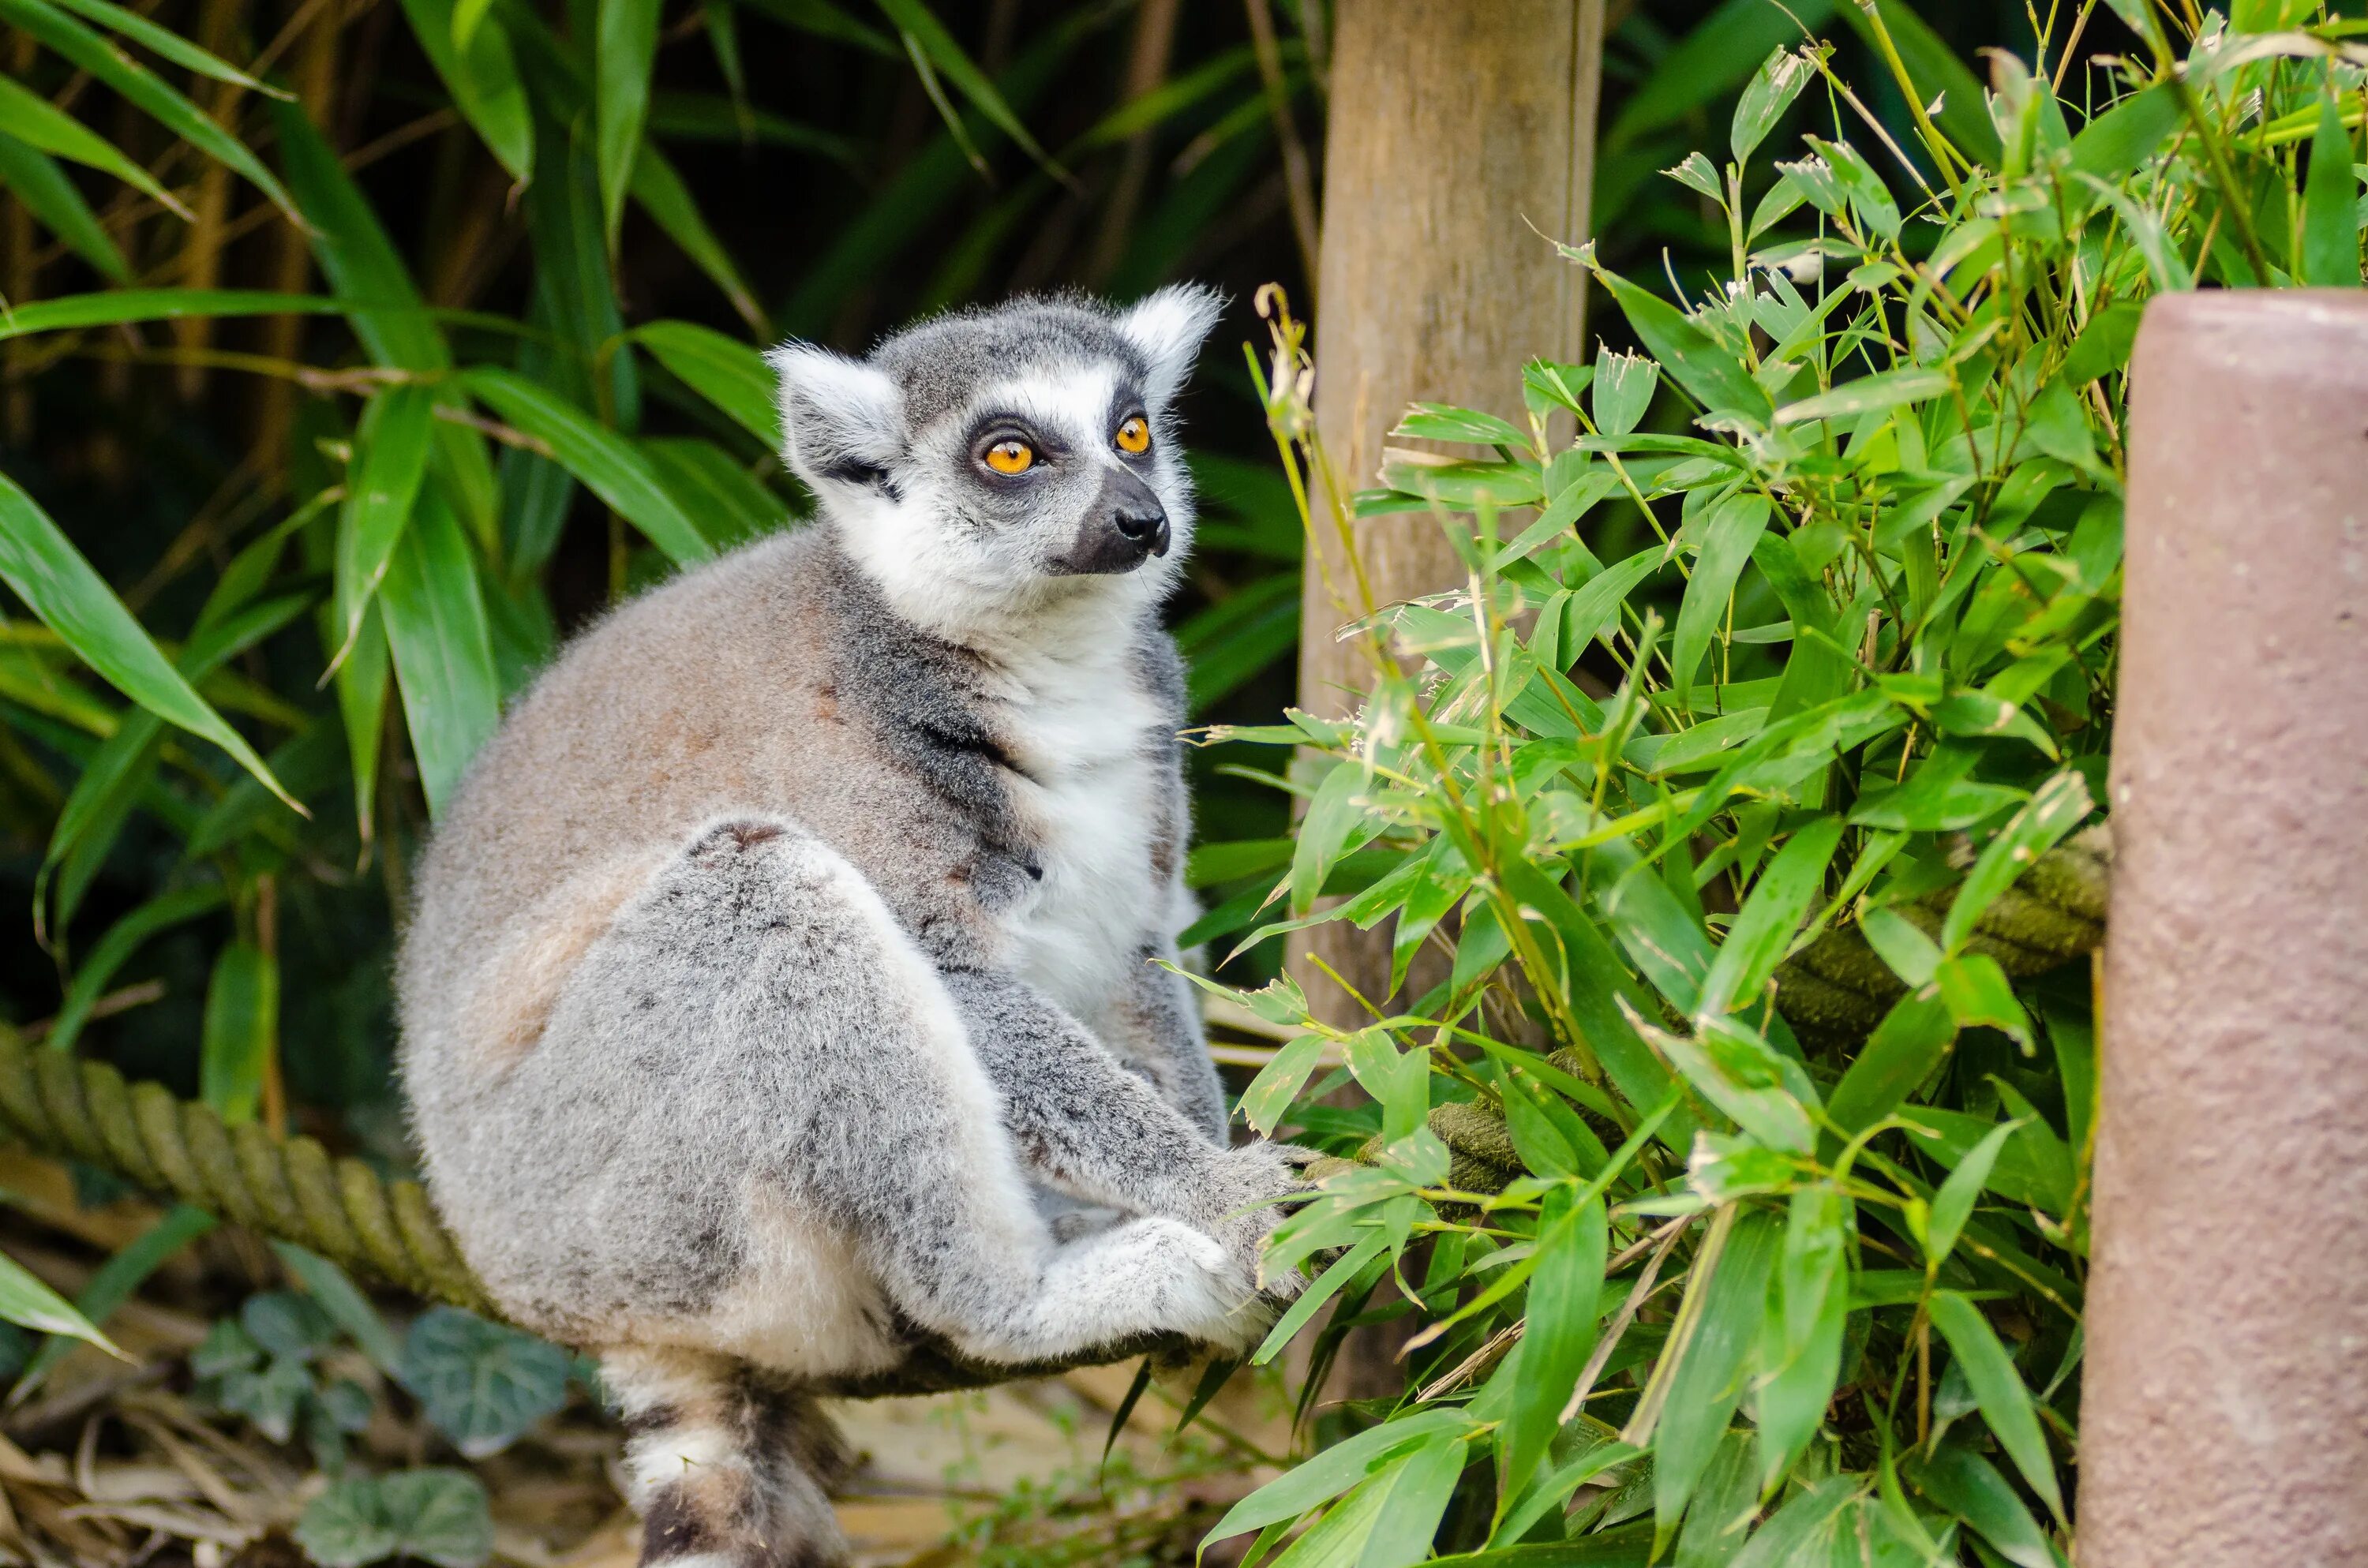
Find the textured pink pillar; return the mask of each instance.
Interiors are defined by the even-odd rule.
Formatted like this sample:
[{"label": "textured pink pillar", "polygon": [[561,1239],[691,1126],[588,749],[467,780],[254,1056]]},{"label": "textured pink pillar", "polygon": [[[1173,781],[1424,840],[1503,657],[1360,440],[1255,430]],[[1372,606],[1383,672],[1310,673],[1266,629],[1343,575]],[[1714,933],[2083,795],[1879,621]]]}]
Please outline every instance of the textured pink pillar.
[{"label": "textured pink pillar", "polygon": [[2148,307],[2136,349],[2132,412],[2125,607],[2111,796],[2117,858],[2106,960],[2102,1072],[2078,1497],[2080,1568],[2314,1568],[2368,1564],[2368,293],[2230,290],[2165,296]]}]

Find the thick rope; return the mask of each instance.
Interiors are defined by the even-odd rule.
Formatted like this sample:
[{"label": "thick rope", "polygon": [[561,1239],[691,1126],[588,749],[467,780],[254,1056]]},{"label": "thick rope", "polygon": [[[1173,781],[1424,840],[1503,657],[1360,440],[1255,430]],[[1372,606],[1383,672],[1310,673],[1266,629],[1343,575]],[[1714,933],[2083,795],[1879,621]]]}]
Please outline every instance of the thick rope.
[{"label": "thick rope", "polygon": [[[0,1024],[0,1124],[40,1153],[78,1160],[274,1238],[302,1245],[352,1271],[370,1273],[421,1297],[501,1317],[415,1181],[386,1182],[359,1159],[334,1159],[311,1137],[277,1135],[256,1122],[229,1128],[210,1107],[178,1098],[156,1082],[129,1083],[110,1065],[34,1045]],[[2042,856],[1978,922],[1972,949],[1995,956],[2011,976],[2035,975],[2095,949],[2102,936],[2111,842],[2100,826]],[[1853,926],[1821,937],[1778,970],[1777,1006],[1792,1025],[1821,1040],[1862,1040],[1904,989]],[[818,1384],[818,1392],[858,1399],[970,1389],[1186,1348],[1178,1341],[1153,1338],[1104,1346],[1057,1363],[1017,1367],[974,1362],[926,1340],[894,1370]],[[1499,1190],[1520,1167],[1501,1119],[1477,1106],[1449,1105],[1433,1110],[1430,1123],[1453,1154],[1451,1179],[1463,1191]],[[1938,931],[1950,895],[1945,892],[1901,911],[1929,931]]]}]

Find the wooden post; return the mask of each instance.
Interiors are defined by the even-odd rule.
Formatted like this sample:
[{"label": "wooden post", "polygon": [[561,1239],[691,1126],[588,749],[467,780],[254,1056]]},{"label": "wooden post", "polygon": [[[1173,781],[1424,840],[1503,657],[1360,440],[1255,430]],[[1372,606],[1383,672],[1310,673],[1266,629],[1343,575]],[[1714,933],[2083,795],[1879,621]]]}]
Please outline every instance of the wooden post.
[{"label": "wooden post", "polygon": [[[1409,401],[1442,401],[1491,410],[1520,423],[1520,369],[1529,358],[1580,358],[1584,269],[1559,257],[1543,235],[1576,244],[1587,233],[1604,27],[1603,0],[1340,0],[1330,88],[1315,324],[1316,426],[1340,483],[1349,492],[1375,484],[1385,435]],[[1336,540],[1319,527],[1310,543],[1304,597],[1299,698],[1307,710],[1336,716],[1353,710],[1369,674],[1355,648],[1336,642],[1335,630],[1361,612]],[[1465,573],[1429,516],[1397,516],[1359,523],[1360,553],[1377,604],[1453,587]],[[1360,1017],[1354,1005],[1304,960],[1312,950],[1375,1002],[1387,988],[1388,935],[1325,926],[1293,945],[1292,962],[1320,1016],[1345,1023]]]},{"label": "wooden post", "polygon": [[2356,290],[2242,290],[2163,295],[2148,305],[2134,360],[2122,672],[2111,774],[2116,859],[2107,945],[2077,1544],[2081,1568],[2252,1568],[2255,1564],[2368,1565],[2368,297]]}]

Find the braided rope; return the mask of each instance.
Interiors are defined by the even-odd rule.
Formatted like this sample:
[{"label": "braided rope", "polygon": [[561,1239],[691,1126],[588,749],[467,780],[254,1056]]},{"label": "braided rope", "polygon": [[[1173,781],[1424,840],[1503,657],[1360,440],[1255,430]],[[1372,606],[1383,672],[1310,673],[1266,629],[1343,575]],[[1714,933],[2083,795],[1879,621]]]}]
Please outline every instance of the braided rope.
[{"label": "braided rope", "polygon": [[[180,1099],[156,1082],[128,1083],[111,1065],[31,1045],[0,1024],[0,1125],[40,1152],[84,1162],[267,1235],[302,1245],[349,1270],[373,1274],[412,1293],[499,1320],[500,1314],[415,1181],[386,1181],[358,1159],[334,1158],[311,1137],[277,1135],[256,1122],[229,1127],[205,1105]],[[2093,950],[2101,939],[2112,848],[2105,828],[2094,828],[2039,858],[1979,920],[1971,949],[1993,955],[2011,976],[2034,975]],[[1777,1006],[1790,1023],[1821,1039],[1863,1040],[1904,989],[1853,926],[1824,936],[1778,969]],[[1145,1338],[1098,1348],[1061,1361],[1019,1367],[973,1362],[938,1342],[923,1339],[895,1369],[818,1383],[817,1392],[857,1399],[964,1390],[1187,1348],[1177,1339]],[[1464,1190],[1495,1190],[1519,1165],[1501,1122],[1476,1107],[1446,1106],[1432,1111],[1432,1125],[1456,1157],[1452,1178]],[[1901,911],[1930,932],[1937,932],[1948,904],[1945,892]]]}]

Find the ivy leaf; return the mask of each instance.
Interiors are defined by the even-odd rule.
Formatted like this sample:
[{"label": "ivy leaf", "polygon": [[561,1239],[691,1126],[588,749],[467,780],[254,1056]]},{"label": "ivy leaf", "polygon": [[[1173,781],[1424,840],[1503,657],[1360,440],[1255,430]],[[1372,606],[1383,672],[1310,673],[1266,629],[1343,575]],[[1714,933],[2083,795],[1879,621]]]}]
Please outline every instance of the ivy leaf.
[{"label": "ivy leaf", "polygon": [[383,1477],[355,1477],[337,1483],[308,1504],[293,1532],[297,1545],[324,1568],[356,1568],[393,1557],[418,1558],[444,1568],[476,1568],[493,1554],[493,1528],[485,1493],[475,1476],[455,1469],[424,1468]]},{"label": "ivy leaf", "polygon": [[500,1451],[535,1423],[563,1406],[572,1361],[564,1350],[532,1335],[492,1323],[459,1309],[438,1306],[416,1320],[404,1342],[402,1365],[404,1385],[420,1400],[430,1421],[469,1459],[481,1459]]}]

